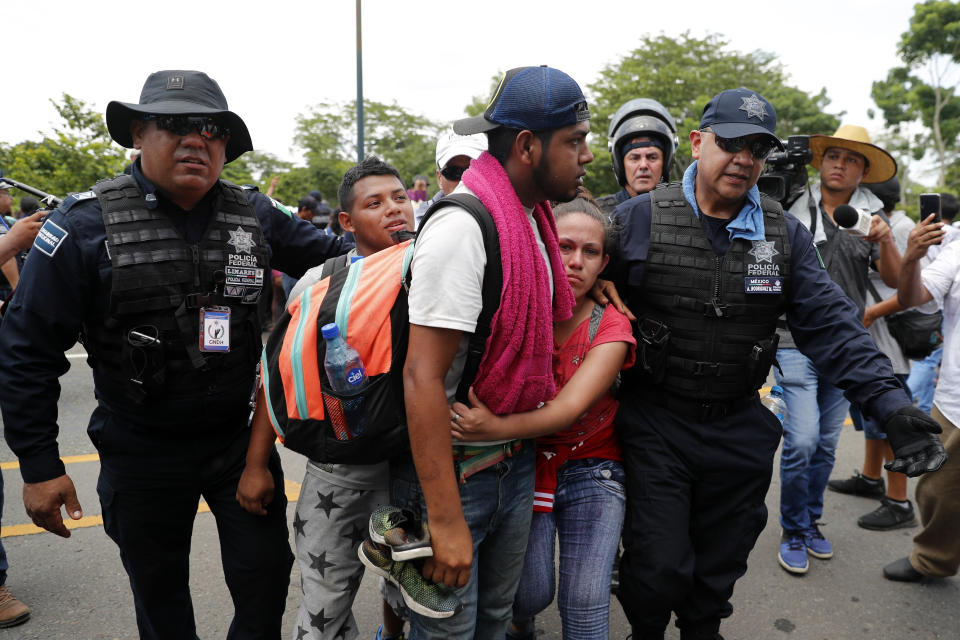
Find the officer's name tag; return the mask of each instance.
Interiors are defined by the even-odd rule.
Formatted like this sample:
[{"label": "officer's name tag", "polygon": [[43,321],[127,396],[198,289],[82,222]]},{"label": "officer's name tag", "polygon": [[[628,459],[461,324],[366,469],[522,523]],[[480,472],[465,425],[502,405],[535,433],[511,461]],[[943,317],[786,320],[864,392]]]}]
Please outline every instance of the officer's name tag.
[{"label": "officer's name tag", "polygon": [[781,276],[767,276],[759,277],[755,276],[751,277],[749,276],[744,278],[745,284],[745,293],[772,294],[780,294],[783,292]]},{"label": "officer's name tag", "polygon": [[222,306],[208,306],[200,309],[200,350],[204,352],[228,352],[230,348],[230,308]]}]

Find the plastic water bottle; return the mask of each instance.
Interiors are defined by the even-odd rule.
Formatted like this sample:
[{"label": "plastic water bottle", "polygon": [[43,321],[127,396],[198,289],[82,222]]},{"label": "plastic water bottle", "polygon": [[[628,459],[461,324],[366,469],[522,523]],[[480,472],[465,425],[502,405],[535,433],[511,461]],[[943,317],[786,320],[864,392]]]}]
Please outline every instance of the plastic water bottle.
[{"label": "plastic water bottle", "polygon": [[[356,436],[364,429],[363,396],[359,395],[367,385],[368,381],[362,360],[356,350],[347,343],[340,334],[338,327],[334,322],[321,327],[321,333],[327,344],[324,366],[328,381],[332,390],[341,397],[337,398],[343,415],[338,417],[336,408],[327,406],[331,413],[331,418],[339,439],[345,439]],[[346,425],[336,424],[342,418]],[[350,432],[348,436],[344,428]]]},{"label": "plastic water bottle", "polygon": [[334,323],[328,323],[321,328],[321,333],[327,344],[324,366],[330,386],[337,393],[347,395],[353,395],[362,390],[366,385],[366,377],[363,362],[356,350],[351,347],[341,336],[338,326]]},{"label": "plastic water bottle", "polygon": [[783,396],[783,388],[777,385],[771,387],[770,392],[761,399],[761,403],[768,409],[783,423],[787,415],[787,406]]}]

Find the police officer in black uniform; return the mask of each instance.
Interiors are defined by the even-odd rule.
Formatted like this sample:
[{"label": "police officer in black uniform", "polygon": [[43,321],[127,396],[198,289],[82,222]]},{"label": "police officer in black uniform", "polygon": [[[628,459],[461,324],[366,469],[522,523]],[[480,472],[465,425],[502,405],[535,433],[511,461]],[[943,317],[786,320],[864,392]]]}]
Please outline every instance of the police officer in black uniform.
[{"label": "police officer in black uniform", "polygon": [[597,203],[603,212],[609,214],[622,202],[654,188],[659,182],[668,180],[670,169],[678,147],[677,128],[673,118],[662,104],[655,100],[646,98],[631,99],[621,106],[612,117],[608,129],[608,150],[611,156],[614,173],[622,189],[618,192],[597,198]]},{"label": "police officer in black uniform", "polygon": [[699,129],[690,133],[694,161],[681,182],[662,187],[620,205],[613,214],[623,227],[617,283],[638,319],[638,364],[622,385],[617,425],[624,451],[628,501],[619,597],[632,626],[634,640],[662,639],[672,611],[676,612],[682,640],[719,639],[720,620],[733,612],[729,601],[735,581],[745,572],[748,555],[766,522],[765,498],[782,429],[779,420],[761,405],[757,393],[776,357],[776,320],[784,311],[799,347],[827,377],[884,426],[896,454],[893,469],[915,475],[938,469],[945,459],[936,423],[916,409],[861,323],[857,310],[824,270],[808,231],[774,201],[760,195],[755,185],[768,154],[781,143],[775,136],[776,115],[772,104],[752,91],[743,88],[721,92],[706,104]]},{"label": "police officer in black uniform", "polygon": [[225,576],[236,610],[227,638],[278,638],[293,558],[288,543],[282,473],[275,450],[272,463],[277,491],[265,517],[248,515],[234,499],[249,437],[248,406],[261,346],[256,300],[270,283],[270,265],[296,275],[349,248],[253,189],[241,188],[219,179],[223,166],[253,147],[244,121],[230,110],[218,84],[201,71],[162,71],[149,75],[137,104],[110,102],[106,121],[114,141],[142,152],[129,174],[101,181],[88,192],[71,195],[47,219],[35,241],[0,331],[0,398],[7,441],[20,460],[26,510],[36,525],[69,538],[60,510],[61,504],[74,520],[83,514],[72,482],[58,456],[56,415],[60,376],[69,368],[63,352],[80,339],[89,354],[98,402],[87,431],[100,454],[101,470],[98,487],[106,533],[116,542],[133,590],[140,638],[196,638],[188,581],[189,553],[194,515],[202,495],[217,520]]}]

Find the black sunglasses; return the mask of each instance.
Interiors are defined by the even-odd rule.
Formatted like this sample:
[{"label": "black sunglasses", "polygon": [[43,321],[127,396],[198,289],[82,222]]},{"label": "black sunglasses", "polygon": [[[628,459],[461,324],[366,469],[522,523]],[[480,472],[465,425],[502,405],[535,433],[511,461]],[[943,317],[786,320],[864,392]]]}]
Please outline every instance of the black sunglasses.
[{"label": "black sunglasses", "polygon": [[464,167],[448,164],[447,166],[440,170],[441,175],[448,180],[458,182],[462,179],[463,174],[467,169],[469,167]]},{"label": "black sunglasses", "polygon": [[184,136],[195,130],[205,139],[212,140],[225,137],[230,135],[230,129],[212,117],[206,116],[162,115],[148,115],[143,117],[144,121],[154,121],[160,129],[166,130],[180,136]]},{"label": "black sunglasses", "polygon": [[728,153],[735,154],[741,151],[745,148],[749,148],[751,155],[758,160],[765,160],[773,151],[777,146],[776,142],[767,137],[759,137],[752,140],[745,136],[733,138],[725,138],[718,135],[710,129],[704,129],[700,131],[711,133],[715,136],[716,144],[722,150]]}]

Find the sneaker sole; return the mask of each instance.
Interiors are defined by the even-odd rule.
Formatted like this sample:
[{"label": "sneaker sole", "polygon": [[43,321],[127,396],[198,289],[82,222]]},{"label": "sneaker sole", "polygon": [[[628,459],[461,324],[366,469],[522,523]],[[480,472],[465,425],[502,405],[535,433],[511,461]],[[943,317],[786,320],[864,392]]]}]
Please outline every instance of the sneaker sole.
[{"label": "sneaker sole", "polygon": [[398,588],[405,603],[409,609],[425,617],[436,619],[445,619],[454,616],[462,610],[462,604],[461,602],[455,610],[448,612],[439,612],[435,610],[427,608],[416,601],[395,578],[392,573],[383,569],[375,564],[364,555],[362,545],[358,549],[358,556],[362,563],[377,575],[383,578]]},{"label": "sneaker sole", "polygon": [[879,499],[885,496],[885,487],[876,492],[868,492],[848,491],[836,488],[828,484],[827,488],[832,491],[844,495],[848,495],[858,497]]},{"label": "sneaker sole", "polygon": [[778,554],[778,561],[781,567],[788,572],[797,575],[802,575],[808,573],[809,565],[802,567],[794,567],[785,562]]},{"label": "sneaker sole", "polygon": [[910,528],[915,527],[919,524],[914,516],[910,520],[895,524],[891,526],[876,526],[862,523],[858,520],[857,525],[862,528],[873,531],[889,531],[904,528]]},{"label": "sneaker sole", "polygon": [[831,559],[834,554],[832,551],[826,554],[822,553],[816,552],[808,547],[806,548],[807,552],[809,556],[819,559],[824,560]]},{"label": "sneaker sole", "polygon": [[375,542],[388,547],[391,551],[391,558],[396,561],[406,561],[419,558],[432,557],[432,547],[428,542],[424,547],[424,543],[413,543],[413,545],[392,546],[386,541],[384,537],[376,532],[372,522],[368,526],[370,538]]}]

